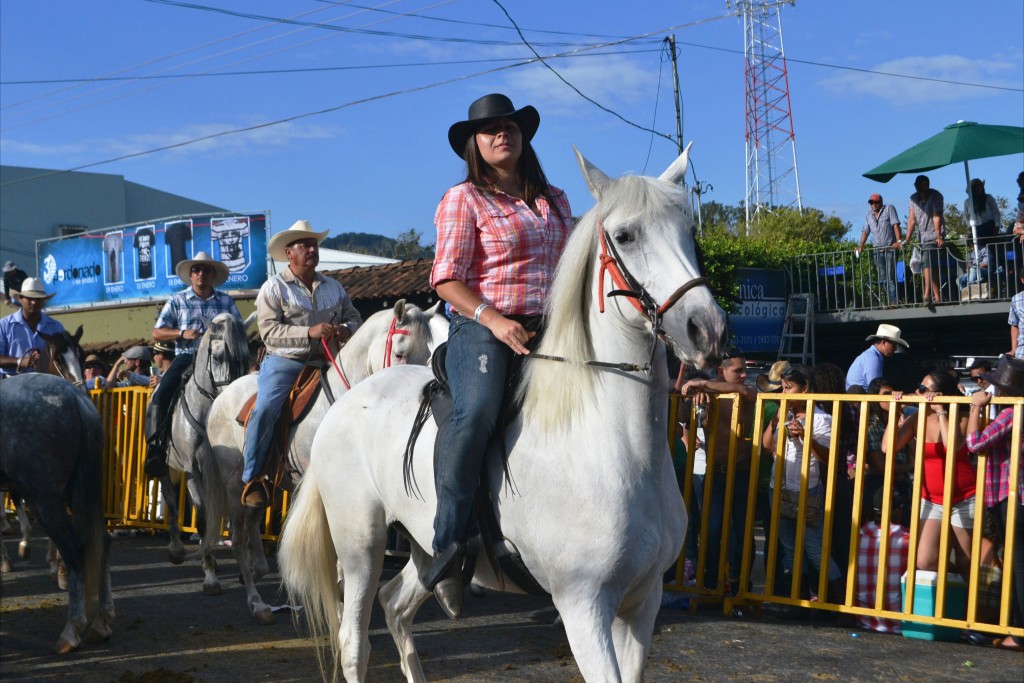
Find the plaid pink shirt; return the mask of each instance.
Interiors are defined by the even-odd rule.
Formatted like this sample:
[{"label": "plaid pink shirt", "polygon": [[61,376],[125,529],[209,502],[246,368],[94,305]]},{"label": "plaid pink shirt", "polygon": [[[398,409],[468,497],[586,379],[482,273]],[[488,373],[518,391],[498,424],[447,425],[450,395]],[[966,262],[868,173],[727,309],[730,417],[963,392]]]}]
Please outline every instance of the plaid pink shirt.
[{"label": "plaid pink shirt", "polygon": [[[1010,445],[1013,423],[1013,408],[1009,407],[1000,411],[996,418],[989,423],[983,431],[978,431],[966,434],[966,442],[969,452],[976,453],[986,450],[988,455],[986,466],[984,498],[984,507],[992,507],[1009,496],[1011,449]],[[1022,443],[1022,451],[1019,463],[1020,471],[1018,477],[1018,502],[1024,499],[1024,443]]]},{"label": "plaid pink shirt", "polygon": [[[883,540],[880,526],[874,521],[866,523],[861,529],[858,546],[855,603],[859,607],[874,609],[876,599],[878,563]],[[901,578],[908,568],[909,534],[904,527],[890,523],[890,534],[888,538],[888,546],[887,569],[884,576],[882,609],[899,613],[902,609]],[[861,628],[882,632],[901,633],[901,621],[864,615],[858,615],[856,619]]]},{"label": "plaid pink shirt", "polygon": [[554,202],[554,211],[543,196],[536,201],[540,216],[536,215],[524,201],[500,192],[483,191],[467,182],[449,189],[436,210],[437,245],[430,281],[431,287],[448,280],[458,280],[501,313],[507,315],[538,315],[542,312],[557,262],[563,250],[572,222],[568,200],[563,191],[552,186],[549,190]]}]

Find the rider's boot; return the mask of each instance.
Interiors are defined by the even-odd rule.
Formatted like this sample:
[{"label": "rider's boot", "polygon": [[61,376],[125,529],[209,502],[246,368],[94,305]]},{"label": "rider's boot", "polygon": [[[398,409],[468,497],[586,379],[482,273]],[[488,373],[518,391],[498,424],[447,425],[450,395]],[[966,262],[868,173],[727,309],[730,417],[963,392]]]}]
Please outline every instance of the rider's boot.
[{"label": "rider's boot", "polygon": [[446,614],[453,619],[460,618],[462,611],[464,591],[463,570],[463,561],[465,553],[465,544],[454,542],[445,549],[438,553],[433,563],[422,573],[420,580],[426,588],[432,591]]},{"label": "rider's boot", "polygon": [[147,475],[154,478],[158,478],[167,474],[167,460],[166,441],[161,433],[161,427],[164,419],[157,403],[150,403],[147,409],[145,423],[145,432],[147,444],[147,451],[144,469]]}]

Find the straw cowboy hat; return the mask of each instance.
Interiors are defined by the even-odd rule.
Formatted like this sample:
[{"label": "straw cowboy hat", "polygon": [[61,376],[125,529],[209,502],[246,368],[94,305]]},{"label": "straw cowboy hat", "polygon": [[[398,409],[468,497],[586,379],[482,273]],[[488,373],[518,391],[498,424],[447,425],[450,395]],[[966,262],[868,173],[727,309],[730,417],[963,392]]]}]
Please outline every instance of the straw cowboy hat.
[{"label": "straw cowboy hat", "polygon": [[287,246],[299,240],[308,239],[316,239],[319,245],[327,236],[329,231],[317,232],[313,230],[311,224],[306,220],[298,220],[288,229],[278,233],[272,237],[268,245],[268,251],[273,258],[278,261],[287,261],[285,250]]},{"label": "straw cowboy hat", "polygon": [[759,375],[756,380],[756,385],[759,391],[767,393],[771,393],[781,391],[782,387],[781,382],[782,375],[792,368],[788,361],[777,361],[771,367],[768,373]]},{"label": "straw cowboy hat", "polygon": [[9,260],[5,264],[3,268],[3,272],[6,273],[11,272],[17,269],[17,266],[14,262]]},{"label": "straw cowboy hat", "polygon": [[495,93],[479,98],[470,105],[467,120],[457,122],[450,127],[448,134],[449,143],[456,154],[463,159],[467,139],[476,132],[483,124],[496,119],[507,118],[514,120],[518,125],[525,141],[529,142],[534,136],[539,126],[540,118],[538,111],[529,105],[517,110],[508,96]]},{"label": "straw cowboy hat", "polygon": [[205,265],[212,266],[215,271],[214,287],[218,287],[227,281],[229,273],[228,267],[221,262],[214,259],[211,255],[203,251],[199,251],[193,259],[181,261],[176,265],[175,270],[176,275],[184,282],[190,282],[190,270],[195,265]]},{"label": "straw cowboy hat", "polygon": [[1009,356],[1004,355],[995,369],[988,373],[983,374],[982,377],[1001,390],[1013,389],[1018,391],[1024,388],[1024,360]]},{"label": "straw cowboy hat", "polygon": [[867,337],[866,341],[873,344],[879,340],[887,340],[895,343],[905,349],[909,349],[909,344],[901,339],[901,330],[897,327],[887,324],[880,324],[876,333]]},{"label": "straw cowboy hat", "polygon": [[50,299],[56,295],[56,292],[47,294],[41,281],[33,277],[28,277],[23,281],[20,291],[11,291],[16,295],[23,298],[40,299],[45,301]]}]

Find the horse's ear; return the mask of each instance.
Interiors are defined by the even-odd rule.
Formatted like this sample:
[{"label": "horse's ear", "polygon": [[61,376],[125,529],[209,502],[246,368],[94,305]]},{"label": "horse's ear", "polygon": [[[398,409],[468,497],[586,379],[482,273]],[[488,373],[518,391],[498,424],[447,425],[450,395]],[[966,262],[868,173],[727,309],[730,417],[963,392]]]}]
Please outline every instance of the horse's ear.
[{"label": "horse's ear", "polygon": [[403,320],[406,308],[406,299],[399,299],[396,303],[394,307],[394,317],[400,324]]},{"label": "horse's ear", "polygon": [[248,329],[257,318],[257,311],[254,310],[243,322],[243,328]]},{"label": "horse's ear", "polygon": [[208,319],[208,318],[200,316],[200,319],[202,323],[204,329],[208,330],[212,324],[212,319]]},{"label": "horse's ear", "polygon": [[438,300],[438,302],[433,306],[425,310],[424,312],[428,317],[432,317],[436,315],[443,315],[441,308],[443,303],[442,300]]},{"label": "horse's ear", "polygon": [[80,324],[72,337],[77,345],[79,343],[83,335],[84,328]]},{"label": "horse's ear", "polygon": [[686,172],[688,168],[688,155],[693,142],[689,142],[680,156],[659,176],[659,179],[675,184],[679,183],[680,181],[684,180]]},{"label": "horse's ear", "polygon": [[593,196],[599,201],[604,188],[610,181],[609,177],[592,164],[580,153],[574,145],[573,149],[575,153],[583,175]]}]

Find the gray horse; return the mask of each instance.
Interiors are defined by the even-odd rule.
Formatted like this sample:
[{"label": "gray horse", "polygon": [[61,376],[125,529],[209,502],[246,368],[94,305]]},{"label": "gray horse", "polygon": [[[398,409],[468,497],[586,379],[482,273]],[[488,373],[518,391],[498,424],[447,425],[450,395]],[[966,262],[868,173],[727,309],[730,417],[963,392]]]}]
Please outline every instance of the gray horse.
[{"label": "gray horse", "polygon": [[[211,405],[223,388],[248,373],[250,356],[245,327],[254,319],[255,313],[244,323],[228,313],[221,313],[206,323],[206,329],[195,355],[194,365],[183,378],[182,390],[169,416],[171,422],[168,449],[168,473],[160,478],[169,536],[168,553],[170,562],[181,565],[186,554],[182,543],[179,522],[180,483],[182,474],[202,527],[203,519],[203,505],[201,471],[196,465],[197,452],[206,439],[206,422]],[[212,555],[205,553],[203,559],[204,565],[213,563]]]},{"label": "gray horse", "polygon": [[85,393],[59,377],[34,372],[0,381],[0,445],[0,485],[8,485],[22,496],[60,553],[68,569],[68,621],[56,644],[56,652],[63,654],[78,648],[84,639],[94,642],[110,637],[114,611],[108,561],[109,537],[105,534],[102,495],[103,428],[99,414]]}]

